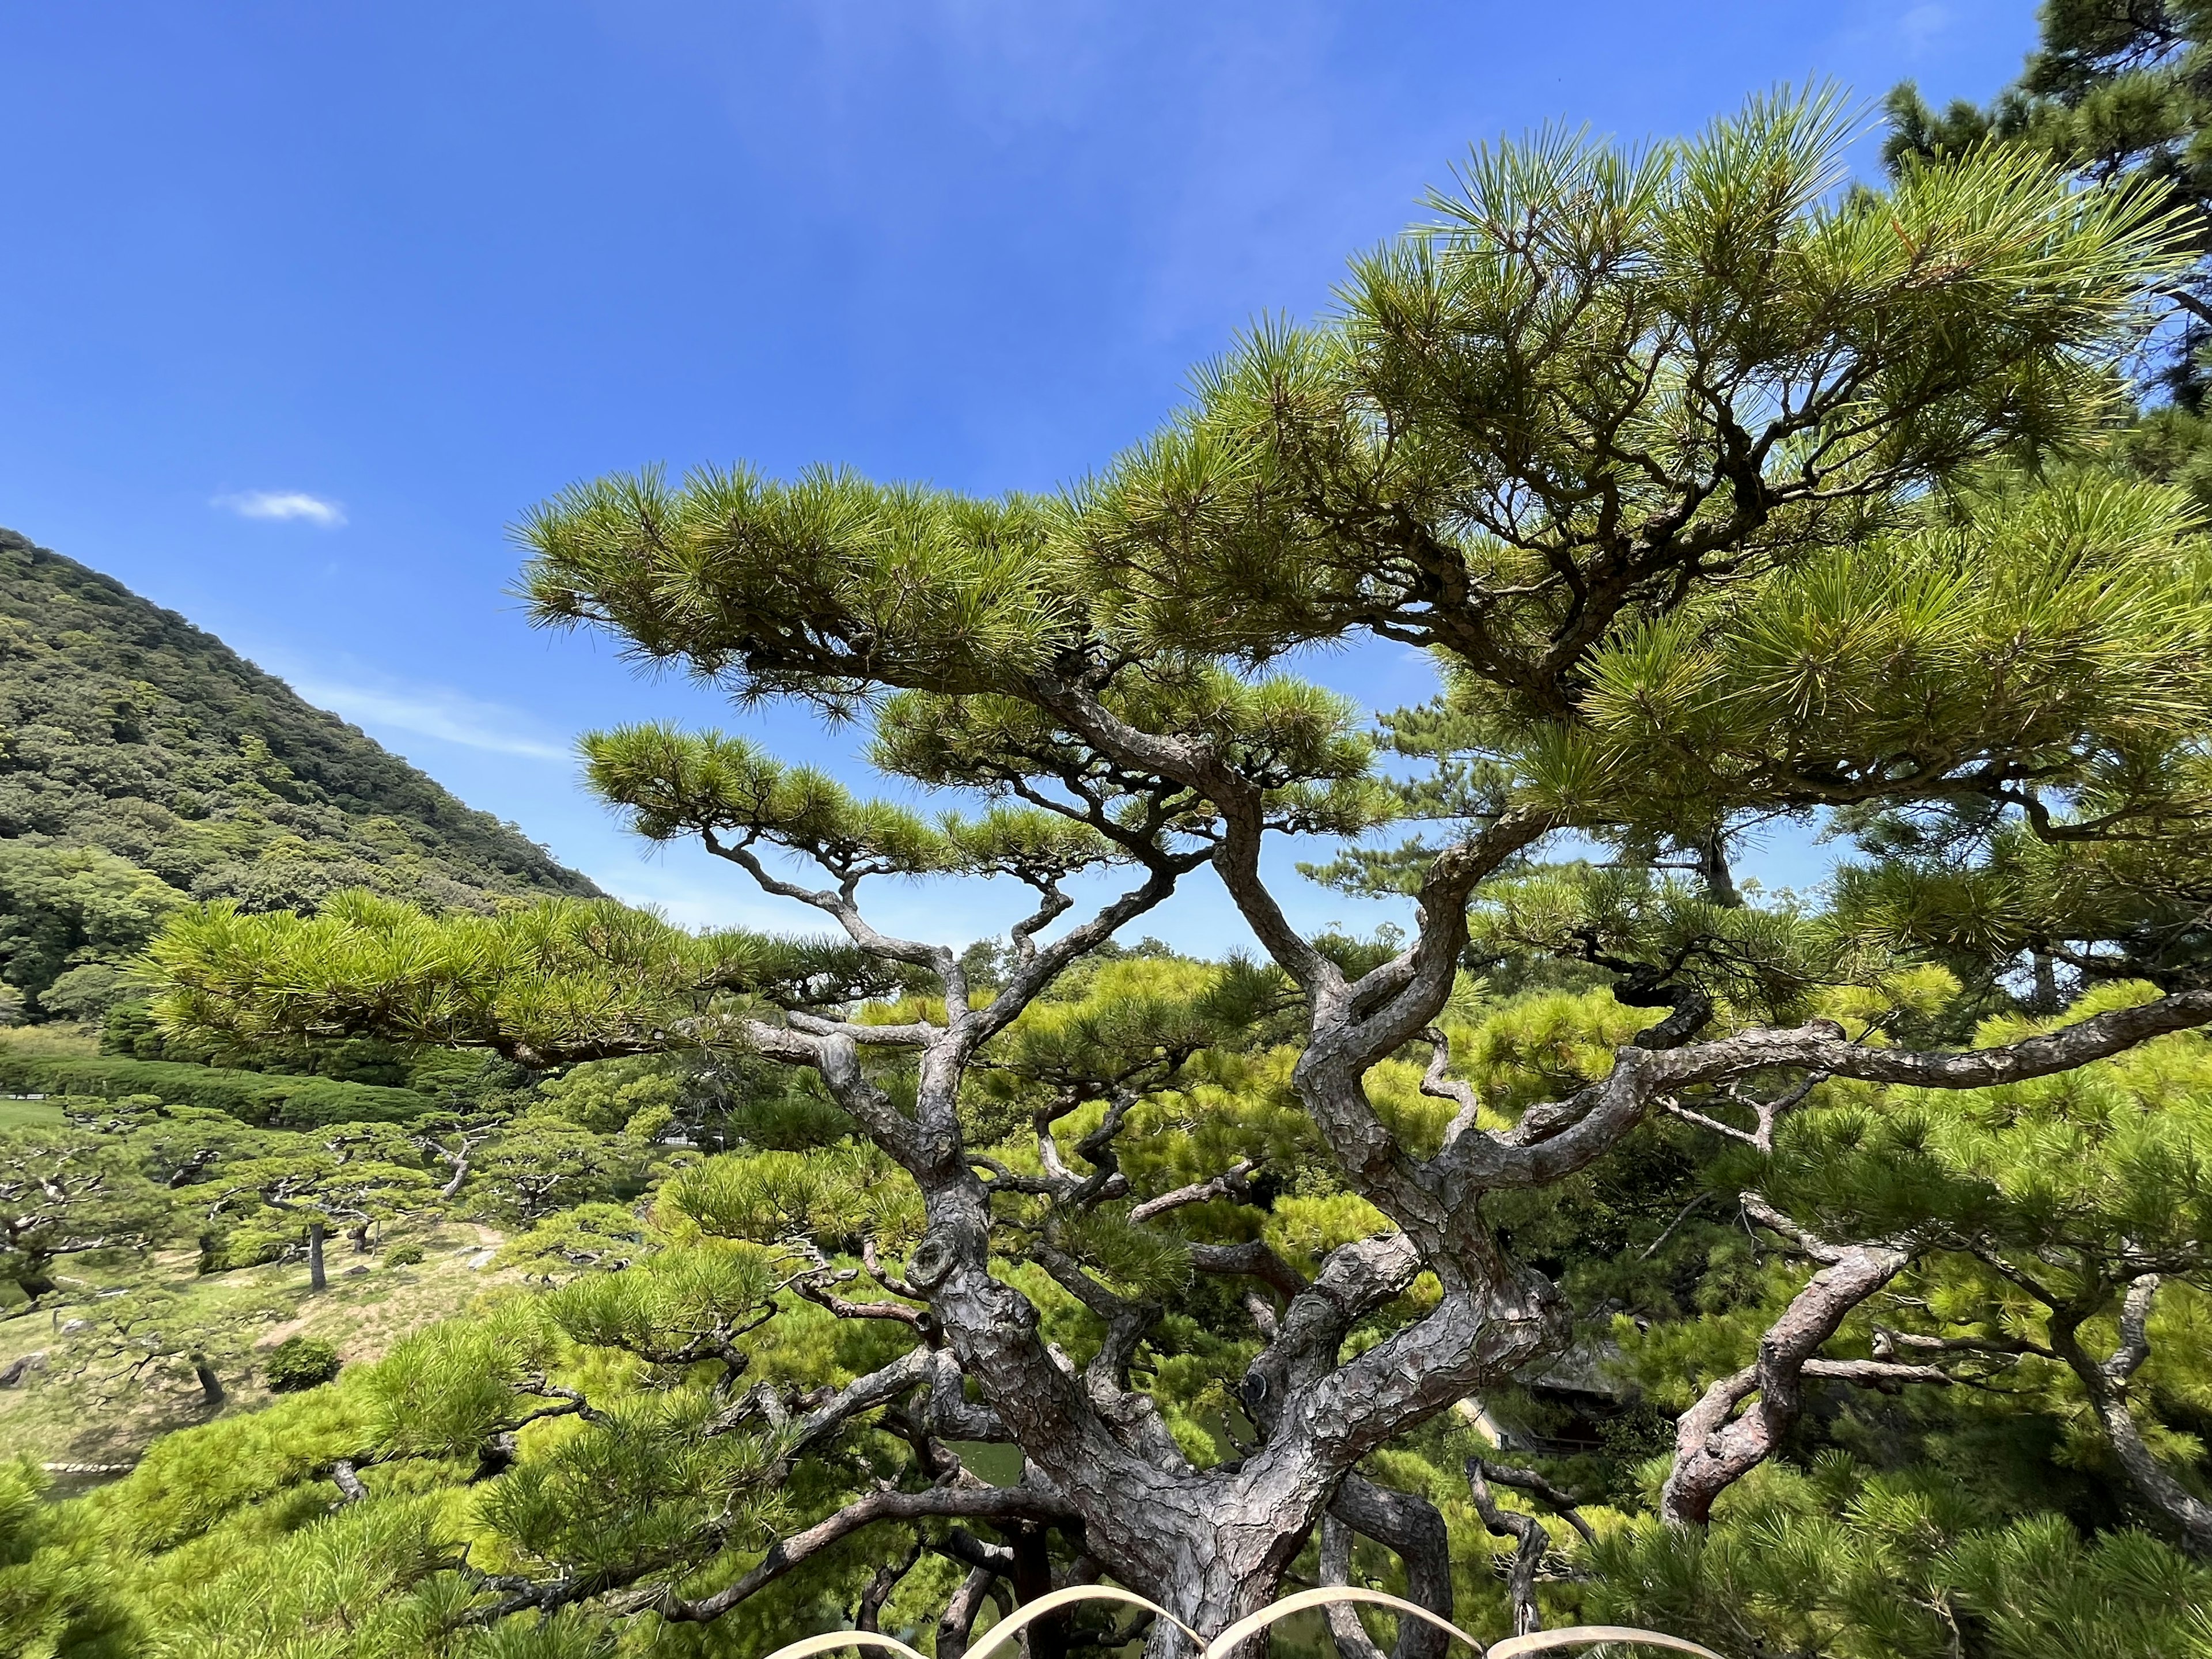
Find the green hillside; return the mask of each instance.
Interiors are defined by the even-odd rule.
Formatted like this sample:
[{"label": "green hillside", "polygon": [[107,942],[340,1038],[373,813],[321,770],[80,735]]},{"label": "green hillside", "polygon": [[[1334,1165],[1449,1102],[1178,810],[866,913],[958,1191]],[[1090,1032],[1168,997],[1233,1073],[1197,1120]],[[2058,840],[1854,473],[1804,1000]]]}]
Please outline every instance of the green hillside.
[{"label": "green hillside", "polygon": [[468,807],[428,777],[187,622],[82,565],[0,529],[0,981],[17,1017],[92,1017],[114,995],[118,964],[140,948],[162,915],[189,900],[232,898],[251,909],[310,908],[336,889],[362,885],[445,911],[492,909],[502,897],[597,891],[513,827]]}]

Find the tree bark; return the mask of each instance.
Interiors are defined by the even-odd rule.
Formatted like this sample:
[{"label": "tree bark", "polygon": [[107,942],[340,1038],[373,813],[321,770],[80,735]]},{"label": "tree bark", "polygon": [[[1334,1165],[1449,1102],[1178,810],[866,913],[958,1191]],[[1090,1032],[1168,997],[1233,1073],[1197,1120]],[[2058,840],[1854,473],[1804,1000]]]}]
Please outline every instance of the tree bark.
[{"label": "tree bark", "polygon": [[[1003,1529],[1011,1542],[1013,1558],[1010,1577],[1017,1605],[1025,1605],[1050,1593],[1053,1587],[1048,1542],[1043,1528],[1016,1523]],[[1070,1615],[1060,1613],[1036,1620],[1023,1633],[1029,1659],[1065,1659],[1068,1646]]]},{"label": "tree bark", "polygon": [[963,1371],[981,1382],[986,1402],[1038,1471],[1083,1518],[1085,1545],[1117,1580],[1149,1596],[1193,1628],[1211,1634],[1267,1604],[1308,1534],[1334,1480],[1286,1466],[1196,1471],[1152,1434],[1157,1410],[1141,1394],[1124,1396],[1130,1420],[1119,1424],[1100,1411],[1084,1380],[1060,1365],[1039,1336],[1037,1311],[1029,1299],[988,1272],[988,1199],[979,1181],[965,1168],[923,1171],[932,1226],[908,1263],[907,1282],[926,1297]]},{"label": "tree bark", "polygon": [[1723,908],[1739,908],[1743,905],[1742,896],[1733,878],[1724,837],[1717,829],[1698,845],[1698,872],[1708,902]]},{"label": "tree bark", "polygon": [[882,1609],[908,1571],[917,1564],[922,1549],[919,1537],[900,1559],[880,1565],[863,1590],[854,1617],[854,1629],[862,1632],[879,1632]]},{"label": "tree bark", "polygon": [[[1319,1577],[1322,1584],[1333,1587],[1352,1583],[1351,1569],[1355,1535],[1353,1528],[1332,1512],[1323,1516],[1320,1530]],[[1355,1607],[1337,1602],[1324,1607],[1324,1614],[1339,1659],[1385,1659],[1381,1649],[1367,1632]]]},{"label": "tree bark", "polygon": [[203,1394],[204,1403],[211,1407],[222,1406],[226,1397],[223,1387],[205,1355],[196,1352],[188,1357]]},{"label": "tree bark", "polygon": [[[1765,1459],[1802,1412],[1802,1379],[1808,1364],[1854,1310],[1896,1276],[1912,1260],[1910,1249],[1890,1243],[1830,1245],[1800,1231],[1753,1194],[1745,1194],[1745,1206],[1761,1222],[1795,1238],[1823,1267],[1760,1338],[1753,1365],[1714,1382],[1678,1421],[1675,1456],[1661,1493],[1660,1514],[1672,1526],[1703,1528],[1719,1494]],[[1737,1417],[1736,1409],[1756,1393],[1757,1403]]]},{"label": "tree bark", "polygon": [[1471,1457],[1465,1467],[1473,1500],[1486,1529],[1493,1534],[1514,1539],[1516,1547],[1507,1574],[1509,1603],[1515,1636],[1529,1634],[1543,1628],[1535,1592],[1536,1574],[1549,1547],[1549,1534],[1537,1516],[1506,1509],[1497,1502],[1488,1486],[1483,1460]]},{"label": "tree bark", "polygon": [[938,1659],[965,1659],[975,1621],[998,1581],[998,1575],[988,1569],[976,1567],[969,1574],[947,1603],[939,1620],[935,1651]]},{"label": "tree bark", "polygon": [[324,1252],[325,1225],[321,1220],[311,1220],[307,1224],[307,1237],[311,1291],[319,1292],[327,1289]]},{"label": "tree bark", "polygon": [[[1324,1518],[1324,1540],[1331,1522],[1340,1523],[1384,1545],[1400,1556],[1406,1572],[1407,1598],[1449,1622],[1455,1616],[1455,1598],[1446,1526],[1440,1512],[1427,1498],[1381,1486],[1356,1473],[1346,1474]],[[1401,1617],[1391,1659],[1443,1659],[1450,1640],[1443,1632],[1419,1620]],[[1340,1610],[1358,1626],[1357,1616],[1347,1607]],[[1330,1617],[1331,1632],[1337,1632],[1338,1620]],[[1346,1645],[1339,1634],[1340,1652]]]},{"label": "tree bark", "polygon": [[2054,959],[2049,951],[2039,949],[2030,951],[2033,981],[2033,1012],[2046,1016],[2059,1012],[2062,1005]]}]

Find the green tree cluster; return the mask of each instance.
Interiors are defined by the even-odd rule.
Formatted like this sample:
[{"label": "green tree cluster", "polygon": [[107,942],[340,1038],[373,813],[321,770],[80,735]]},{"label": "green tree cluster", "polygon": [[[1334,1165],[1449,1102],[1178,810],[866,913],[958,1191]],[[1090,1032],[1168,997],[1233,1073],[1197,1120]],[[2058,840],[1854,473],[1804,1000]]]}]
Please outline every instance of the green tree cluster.
[{"label": "green tree cluster", "polygon": [[[520,1232],[556,1213],[604,1205],[624,1217],[659,1177],[698,1152],[670,1127],[690,1092],[675,1067],[621,1062],[585,1066],[449,1111],[422,1095],[326,1085],[333,1109],[323,1121],[288,1097],[294,1127],[272,1127],[268,1101],[241,1102],[193,1085],[222,1073],[179,1065],[125,1063],[123,1081],[182,1084],[167,1101],[152,1089],[122,1096],[111,1062],[92,1062],[100,1089],[51,1099],[40,1121],[0,1129],[0,1276],[20,1310],[77,1304],[109,1290],[117,1269],[196,1240],[203,1274],[292,1259],[305,1262],[313,1291],[325,1288],[325,1243],[339,1235],[366,1253],[387,1224],[410,1218],[471,1218]],[[603,1127],[586,1103],[626,1101],[627,1112]],[[76,1257],[100,1266],[102,1273],[60,1282]],[[41,1080],[83,1081],[78,1073],[33,1071]],[[347,1116],[349,1104],[377,1115]],[[403,1113],[380,1097],[404,1101]]]},{"label": "green tree cluster", "polygon": [[0,978],[16,997],[18,1017],[94,1019],[122,994],[122,970],[170,911],[190,900],[228,897],[254,909],[307,907],[340,888],[368,887],[441,909],[485,910],[511,898],[595,890],[513,828],[467,808],[422,775],[197,629],[82,565],[0,530]]}]

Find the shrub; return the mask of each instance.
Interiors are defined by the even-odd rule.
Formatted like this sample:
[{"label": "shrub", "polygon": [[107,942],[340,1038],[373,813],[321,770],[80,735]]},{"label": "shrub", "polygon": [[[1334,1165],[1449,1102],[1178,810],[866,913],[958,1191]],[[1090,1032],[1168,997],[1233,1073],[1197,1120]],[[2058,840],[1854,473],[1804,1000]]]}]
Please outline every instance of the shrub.
[{"label": "shrub", "polygon": [[273,1347],[262,1368],[270,1391],[279,1393],[301,1391],[330,1382],[338,1375],[342,1363],[335,1348],[326,1342],[303,1336],[293,1336]]},{"label": "shrub", "polygon": [[199,1237],[199,1257],[196,1271],[202,1275],[211,1275],[282,1261],[299,1244],[301,1236],[299,1228],[242,1225],[209,1228]]},{"label": "shrub", "polygon": [[387,1266],[402,1267],[419,1264],[425,1260],[426,1253],[422,1245],[410,1243],[399,1245],[384,1252]]},{"label": "shrub", "polygon": [[118,1098],[148,1093],[168,1103],[219,1109],[258,1127],[311,1127],[336,1123],[377,1121],[404,1122],[434,1111],[437,1102],[411,1091],[307,1077],[240,1071],[173,1061],[39,1055],[14,1048],[0,1051],[0,1092]]}]

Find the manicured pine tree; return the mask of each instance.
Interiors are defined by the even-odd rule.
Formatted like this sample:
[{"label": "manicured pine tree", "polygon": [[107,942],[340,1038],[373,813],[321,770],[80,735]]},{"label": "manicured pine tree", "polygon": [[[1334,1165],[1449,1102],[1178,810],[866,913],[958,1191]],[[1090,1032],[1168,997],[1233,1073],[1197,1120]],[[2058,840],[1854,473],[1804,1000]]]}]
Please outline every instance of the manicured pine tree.
[{"label": "manicured pine tree", "polygon": [[327,1289],[325,1244],[332,1230],[346,1232],[358,1250],[366,1249],[369,1229],[390,1216],[410,1208],[428,1208],[438,1190],[416,1158],[416,1150],[401,1132],[385,1125],[341,1125],[313,1134],[276,1131],[258,1138],[246,1158],[217,1167],[210,1181],[190,1194],[210,1220],[249,1217],[298,1230],[303,1239],[311,1291]]},{"label": "manicured pine tree", "polygon": [[82,1303],[64,1324],[51,1368],[96,1399],[108,1401],[159,1384],[173,1374],[190,1376],[208,1408],[220,1407],[228,1397],[222,1373],[241,1367],[258,1326],[280,1316],[276,1299],[247,1290],[189,1296],[160,1284],[144,1284]]},{"label": "manicured pine tree", "polygon": [[57,1291],[56,1265],[66,1257],[98,1252],[143,1252],[166,1240],[175,1229],[173,1206],[167,1192],[146,1178],[136,1157],[112,1136],[74,1123],[0,1133],[0,1273],[12,1279],[27,1303],[34,1306]]},{"label": "manicured pine tree", "polygon": [[[1566,1346],[1571,1310],[1493,1224],[1495,1212],[1561,1189],[1660,1114],[1777,1113],[1808,1076],[1954,1091],[2062,1073],[2212,1018],[2185,963],[2164,994],[2045,1035],[1963,1051],[1855,1042],[1814,1012],[1820,988],[1879,981],[1893,965],[1844,927],[1736,911],[1727,847],[1750,827],[1846,806],[1977,805],[2044,840],[2100,842],[2124,823],[2159,869],[2179,864],[2203,808],[2209,614],[2185,504],[2155,484],[2094,479],[2059,497],[1981,483],[2003,457],[2078,453],[2118,408],[2117,366],[2193,251],[2147,190],[2087,191],[2019,149],[1905,167],[1887,191],[1843,191],[1844,110],[1828,97],[1763,99],[1692,140],[1629,153],[1559,136],[1474,155],[1428,225],[1356,262],[1338,315],[1310,329],[1267,325],[1201,374],[1192,407],[1067,498],[981,500],[823,471],[780,483],[741,469],[581,484],[529,518],[527,591],[541,622],[592,628],[744,700],[785,699],[866,724],[878,769],[984,805],[935,822],[720,734],[630,726],[584,740],[590,784],[650,841],[695,840],[763,891],[818,913],[834,944],[681,932],[605,904],[442,921],[362,897],[306,919],[202,910],[156,945],[168,1028],[238,1041],[350,1032],[489,1047],[528,1065],[716,1047],[811,1071],[868,1144],[871,1178],[821,1195],[873,1243],[864,1301],[817,1265],[813,1305],[893,1347],[876,1369],[805,1410],[771,1386],[751,1409],[834,1433],[872,1413],[912,1449],[874,1491],[799,1480],[817,1434],[727,1487],[733,1515],[761,1469],[808,1501],[768,1550],[715,1568],[655,1547],[569,1571],[555,1547],[493,1605],[715,1619],[870,1528],[987,1521],[1046,1547],[980,1554],[955,1601],[1105,1573],[1210,1634],[1267,1601],[1323,1520],[1393,1551],[1416,1595],[1448,1613],[1453,1586],[1435,1504],[1362,1473],[1370,1455]],[[986,1152],[1007,1131],[983,1080],[1054,984],[1203,868],[1222,881],[1279,977],[1297,1049],[1282,1090],[1364,1224],[1297,1266],[1249,1230],[1261,1200],[1231,1159],[1155,1189],[1116,1151],[1155,1077],[1116,1076],[1111,1040],[1085,1059],[1080,1138],[1063,1139],[1048,1066],[1035,1077],[1033,1168]],[[1499,1111],[1458,1073],[1447,1023],[1474,918],[1546,938],[1647,1014],[1597,1071]],[[1282,835],[1359,836],[1398,819],[1413,834],[1376,863],[1416,903],[1414,932],[1374,950],[1302,936],[1286,917],[1262,854]],[[1180,1437],[1146,1370],[1169,1285],[1188,1274],[1249,1290],[1237,1455]],[[1425,776],[1393,785],[1356,708],[1279,670],[1300,648],[1366,636],[1431,651],[1443,696],[1388,730]],[[981,986],[974,955],[884,932],[861,895],[872,880],[984,875],[1035,896]],[[1527,866],[1570,833],[1700,874],[1695,889],[1534,893]],[[760,1206],[805,1234],[831,1225],[754,1172],[675,1182],[741,1238]],[[981,1482],[952,1441],[1018,1448],[1020,1480]],[[1058,1294],[1088,1314],[1082,1363],[1044,1332]],[[1121,872],[1122,895],[1088,909],[1071,884]],[[529,1534],[557,1542],[550,1474]],[[1408,1107],[1379,1081],[1415,1061]],[[1409,1624],[1403,1659],[1438,1650]]]}]

